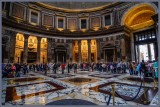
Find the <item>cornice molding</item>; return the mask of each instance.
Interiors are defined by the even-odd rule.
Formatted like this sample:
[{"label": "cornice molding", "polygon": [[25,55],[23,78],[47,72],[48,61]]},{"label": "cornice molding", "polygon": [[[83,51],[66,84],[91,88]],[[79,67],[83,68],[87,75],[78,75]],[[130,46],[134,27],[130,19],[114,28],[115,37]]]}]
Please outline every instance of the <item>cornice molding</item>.
[{"label": "cornice molding", "polygon": [[36,26],[31,25],[26,23],[18,23],[15,21],[3,18],[2,25],[3,23],[3,26],[12,28],[19,29],[25,31],[33,32],[41,34],[50,35],[56,35],[58,37],[70,37],[74,38],[81,37],[93,37],[97,36],[98,37],[100,35],[113,34],[119,32],[123,32],[125,31],[125,27],[123,26],[112,26],[108,29],[102,28],[101,29],[97,31],[89,30],[85,32],[80,31],[70,32],[69,30],[59,31],[56,29],[52,29],[48,30],[42,27]]}]

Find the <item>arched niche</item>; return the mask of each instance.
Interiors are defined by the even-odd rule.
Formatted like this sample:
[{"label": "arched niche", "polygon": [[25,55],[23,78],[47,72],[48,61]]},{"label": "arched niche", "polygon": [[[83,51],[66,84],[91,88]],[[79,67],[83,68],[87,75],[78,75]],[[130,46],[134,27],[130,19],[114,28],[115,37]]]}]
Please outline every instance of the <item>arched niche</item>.
[{"label": "arched niche", "polygon": [[22,56],[24,49],[24,35],[19,33],[17,33],[16,36],[16,41],[15,54],[14,62],[17,63],[21,63],[23,58],[22,59],[23,54]]},{"label": "arched niche", "polygon": [[47,52],[47,44],[48,46],[47,42],[47,38],[41,38],[41,44],[40,48],[41,46],[40,55],[40,63],[47,63],[47,55],[48,57]]},{"label": "arched niche", "polygon": [[136,30],[149,27],[153,25],[154,23],[154,22],[151,17],[152,16],[155,14],[156,14],[156,9],[154,5],[149,4],[145,3],[141,3],[143,4],[138,4],[128,9],[123,16],[121,22],[121,24],[126,26],[132,30]]}]

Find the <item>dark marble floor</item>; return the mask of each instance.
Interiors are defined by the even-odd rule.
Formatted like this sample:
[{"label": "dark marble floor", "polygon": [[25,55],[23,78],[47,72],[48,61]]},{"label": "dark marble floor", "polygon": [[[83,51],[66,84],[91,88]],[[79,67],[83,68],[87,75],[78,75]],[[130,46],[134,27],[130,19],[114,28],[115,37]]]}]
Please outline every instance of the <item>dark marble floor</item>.
[{"label": "dark marble floor", "polygon": [[[109,97],[111,93],[111,85],[114,84],[115,86],[116,92],[118,92],[124,99],[128,99],[133,98],[136,94],[139,88],[141,81],[139,81],[139,77],[135,76],[131,76],[127,73],[123,74],[101,73],[97,71],[92,72],[84,71],[79,71],[76,75],[72,70],[69,74],[65,70],[65,74],[61,74],[61,70],[56,74],[51,73],[53,72],[48,72],[46,76],[42,73],[36,72],[29,72],[29,75],[23,75],[22,77],[16,78],[3,78],[2,83],[2,104],[5,105],[59,105],[60,103],[63,105],[75,104],[78,105],[106,105],[109,99]],[[146,83],[144,87],[143,85],[136,99],[132,101],[126,101],[116,95],[115,100],[115,105],[144,105],[144,104],[140,99],[144,100],[144,94],[148,95],[147,96],[147,100],[151,102],[147,104],[150,105],[157,105],[158,103],[158,88],[153,89],[153,83],[151,79],[146,78]],[[111,96],[111,100],[109,104],[110,105],[112,105],[113,98]]]}]

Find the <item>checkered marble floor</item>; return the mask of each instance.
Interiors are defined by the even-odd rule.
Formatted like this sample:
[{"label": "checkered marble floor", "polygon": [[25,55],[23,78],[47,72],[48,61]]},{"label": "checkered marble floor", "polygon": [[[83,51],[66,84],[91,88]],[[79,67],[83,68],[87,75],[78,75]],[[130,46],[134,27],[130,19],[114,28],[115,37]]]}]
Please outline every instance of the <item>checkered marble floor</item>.
[{"label": "checkered marble floor", "polygon": [[[101,73],[97,71],[92,72],[84,71],[77,71],[80,73],[74,74],[72,70],[69,75],[75,75],[73,76],[61,76],[61,78],[54,78],[49,75],[54,75],[51,70],[46,76],[42,73],[36,72],[29,72],[30,75],[22,75],[24,76],[17,78],[19,79],[28,78],[42,78],[44,79],[31,80],[27,82],[22,81],[24,82],[19,81],[17,85],[16,83],[10,84],[6,83],[10,80],[14,80],[16,78],[3,78],[2,83],[2,104],[5,105],[46,105],[46,104],[51,102],[56,101],[63,99],[82,99],[93,103],[99,105],[107,105],[108,100],[110,95],[102,92],[97,91],[90,89],[90,88],[105,84],[112,82],[117,82],[134,85],[140,86],[140,82],[129,81],[122,79],[131,75],[127,74],[120,74],[120,76],[116,77],[109,78],[105,78],[89,76],[90,75],[98,75],[96,74],[104,75],[108,75],[105,72]],[[119,91],[118,92],[125,95],[126,94],[130,96],[130,97],[134,97],[138,88],[136,87],[129,86],[125,85],[123,85],[120,87],[117,83],[115,88]],[[98,81],[90,82],[86,82],[79,85],[76,85],[71,82],[63,81],[66,79],[70,79],[72,78],[88,78],[97,80]],[[118,97],[115,97],[115,105],[142,105],[142,104],[131,101],[126,101]],[[148,105],[157,105],[158,103],[158,92],[157,92],[151,101],[152,102]],[[110,90],[110,86],[105,86],[100,89],[104,90]],[[149,87],[153,87],[153,83],[146,83],[145,86]],[[139,96],[141,96],[144,92],[144,90],[142,89]],[[113,97],[111,97],[110,104],[108,105],[113,105],[112,103]],[[61,72],[62,71],[58,71],[56,75],[59,74],[60,76]],[[132,93],[131,90],[127,90],[127,89],[132,88]],[[10,91],[12,89],[11,93],[6,93]],[[65,74],[67,74],[67,71],[65,71]],[[7,95],[11,95],[8,98]]]}]

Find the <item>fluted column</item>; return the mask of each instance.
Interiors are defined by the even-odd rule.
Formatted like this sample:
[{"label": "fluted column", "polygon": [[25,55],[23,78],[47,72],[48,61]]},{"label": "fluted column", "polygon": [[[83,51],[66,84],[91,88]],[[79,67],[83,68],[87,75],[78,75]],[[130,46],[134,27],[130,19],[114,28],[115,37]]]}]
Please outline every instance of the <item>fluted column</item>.
[{"label": "fluted column", "polygon": [[82,58],[81,53],[81,40],[78,40],[78,50],[79,60],[79,64],[81,61],[81,56]]},{"label": "fluted column", "polygon": [[122,57],[121,55],[121,60],[125,60],[124,59],[126,55],[126,46],[125,39],[125,35],[121,35],[121,41],[120,39],[121,49],[121,53]]},{"label": "fluted column", "polygon": [[[96,40],[97,48],[97,61],[100,60],[100,41],[98,40]],[[99,58],[99,59],[98,60],[98,58]]]},{"label": "fluted column", "polygon": [[25,33],[24,38],[24,48],[23,59],[23,63],[27,63],[28,57],[28,41],[29,35],[26,35]]},{"label": "fluted column", "polygon": [[88,40],[88,62],[91,63],[91,40]]},{"label": "fluted column", "polygon": [[[40,50],[41,46],[40,48],[41,41],[41,37],[37,37],[37,63],[40,63]],[[45,55],[44,57],[46,57]]]}]

